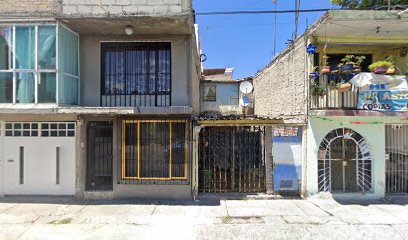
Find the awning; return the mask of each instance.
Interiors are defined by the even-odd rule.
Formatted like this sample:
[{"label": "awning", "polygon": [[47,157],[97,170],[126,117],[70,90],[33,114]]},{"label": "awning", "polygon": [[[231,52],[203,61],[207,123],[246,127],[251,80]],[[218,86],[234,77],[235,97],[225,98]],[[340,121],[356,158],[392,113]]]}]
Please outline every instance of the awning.
[{"label": "awning", "polygon": [[360,73],[353,77],[350,81],[352,84],[360,88],[367,87],[371,85],[378,85],[381,89],[381,84],[388,89],[404,89],[408,88],[406,76],[402,75],[386,75],[370,73],[363,72],[365,73]]}]

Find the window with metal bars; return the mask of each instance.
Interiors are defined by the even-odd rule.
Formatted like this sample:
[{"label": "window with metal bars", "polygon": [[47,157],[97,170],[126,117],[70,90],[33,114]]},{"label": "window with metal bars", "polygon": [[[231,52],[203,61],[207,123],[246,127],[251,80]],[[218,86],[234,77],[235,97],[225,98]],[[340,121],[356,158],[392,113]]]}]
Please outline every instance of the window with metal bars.
[{"label": "window with metal bars", "polygon": [[102,51],[101,106],[171,106],[171,43],[151,43],[129,42],[116,42],[114,43],[101,43]]},{"label": "window with metal bars", "polygon": [[122,132],[122,159],[121,180],[187,180],[187,156],[188,122],[184,120],[123,120],[121,124]]}]

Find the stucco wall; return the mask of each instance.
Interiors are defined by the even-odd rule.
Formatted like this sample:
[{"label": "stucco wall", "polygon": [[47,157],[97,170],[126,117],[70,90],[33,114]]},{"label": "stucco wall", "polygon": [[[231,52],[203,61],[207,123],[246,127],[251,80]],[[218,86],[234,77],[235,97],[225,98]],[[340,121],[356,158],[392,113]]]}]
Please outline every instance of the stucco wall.
[{"label": "stucco wall", "polygon": [[[402,123],[400,117],[372,117],[368,118],[360,117],[324,117],[331,120],[323,120],[311,117],[309,119],[307,135],[307,164],[306,168],[307,174],[307,193],[303,193],[306,195],[312,195],[318,193],[318,164],[317,159],[318,149],[323,138],[332,130],[343,127],[353,129],[364,137],[368,141],[373,167],[373,183],[374,189],[373,193],[361,194],[357,193],[353,194],[341,194],[354,197],[377,198],[383,197],[385,193],[385,124],[398,123]],[[354,121],[357,122],[382,122],[379,124],[370,124],[358,125],[349,123]]]},{"label": "stucco wall", "polygon": [[81,106],[100,106],[100,91],[101,87],[100,76],[100,54],[101,50],[100,43],[102,41],[146,41],[167,42],[171,42],[172,68],[172,81],[171,85],[172,99],[172,106],[191,106],[190,98],[191,90],[189,81],[191,81],[190,58],[190,46],[189,42],[190,37],[168,38],[155,38],[145,39],[134,37],[106,36],[104,35],[80,35],[80,47],[81,91]]},{"label": "stucco wall", "polygon": [[306,79],[305,75],[306,67],[306,39],[302,36],[292,45],[287,48],[282,54],[278,56],[265,68],[256,74],[253,81],[254,86],[255,104],[255,115],[269,117],[279,117],[283,116],[288,117],[292,117],[302,122],[305,122],[306,116]]},{"label": "stucco wall", "polygon": [[[241,114],[241,109],[238,102],[239,101],[238,84],[234,83],[233,84],[229,83],[201,83],[201,112],[212,112],[224,114],[226,115],[231,114]],[[204,87],[206,84],[211,85],[216,85],[216,101],[204,101]]]}]

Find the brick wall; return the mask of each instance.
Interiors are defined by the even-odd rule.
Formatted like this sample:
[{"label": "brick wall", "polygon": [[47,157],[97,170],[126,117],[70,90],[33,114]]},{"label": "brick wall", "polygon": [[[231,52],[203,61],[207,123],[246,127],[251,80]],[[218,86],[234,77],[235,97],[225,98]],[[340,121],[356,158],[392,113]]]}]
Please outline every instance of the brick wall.
[{"label": "brick wall", "polygon": [[306,121],[306,79],[305,75],[306,67],[306,40],[303,36],[290,46],[280,55],[272,61],[273,62],[256,74],[253,81],[254,85],[255,103],[255,114],[259,116],[270,117],[276,117],[293,118],[293,120],[298,120],[302,122]]},{"label": "brick wall", "polygon": [[192,0],[62,0],[62,11],[63,15],[97,16],[100,15],[119,15],[123,16],[142,15],[150,15],[154,16],[163,15],[181,15],[191,13],[192,9]]},{"label": "brick wall", "polygon": [[43,15],[52,15],[60,9],[60,1],[56,0],[0,0],[0,17],[15,16],[22,16]]}]

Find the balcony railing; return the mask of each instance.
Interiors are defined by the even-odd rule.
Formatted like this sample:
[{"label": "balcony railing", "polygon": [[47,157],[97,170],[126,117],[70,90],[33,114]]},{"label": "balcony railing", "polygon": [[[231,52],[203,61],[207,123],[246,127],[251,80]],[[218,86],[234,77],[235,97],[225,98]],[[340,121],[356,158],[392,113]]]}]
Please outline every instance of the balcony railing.
[{"label": "balcony railing", "polygon": [[[359,91],[357,86],[351,85],[351,88],[346,91],[339,89],[339,79],[333,74],[327,74],[320,77],[318,81],[318,87],[322,90],[318,91],[313,91],[314,86],[312,81],[310,93],[310,109],[314,110],[333,109],[358,109],[358,97]],[[342,80],[346,79],[350,79],[348,76]]]},{"label": "balcony railing", "polygon": [[126,95],[122,94],[112,95],[101,95],[101,106],[106,107],[166,107],[171,106],[171,95],[169,92],[168,94],[142,95]]}]

